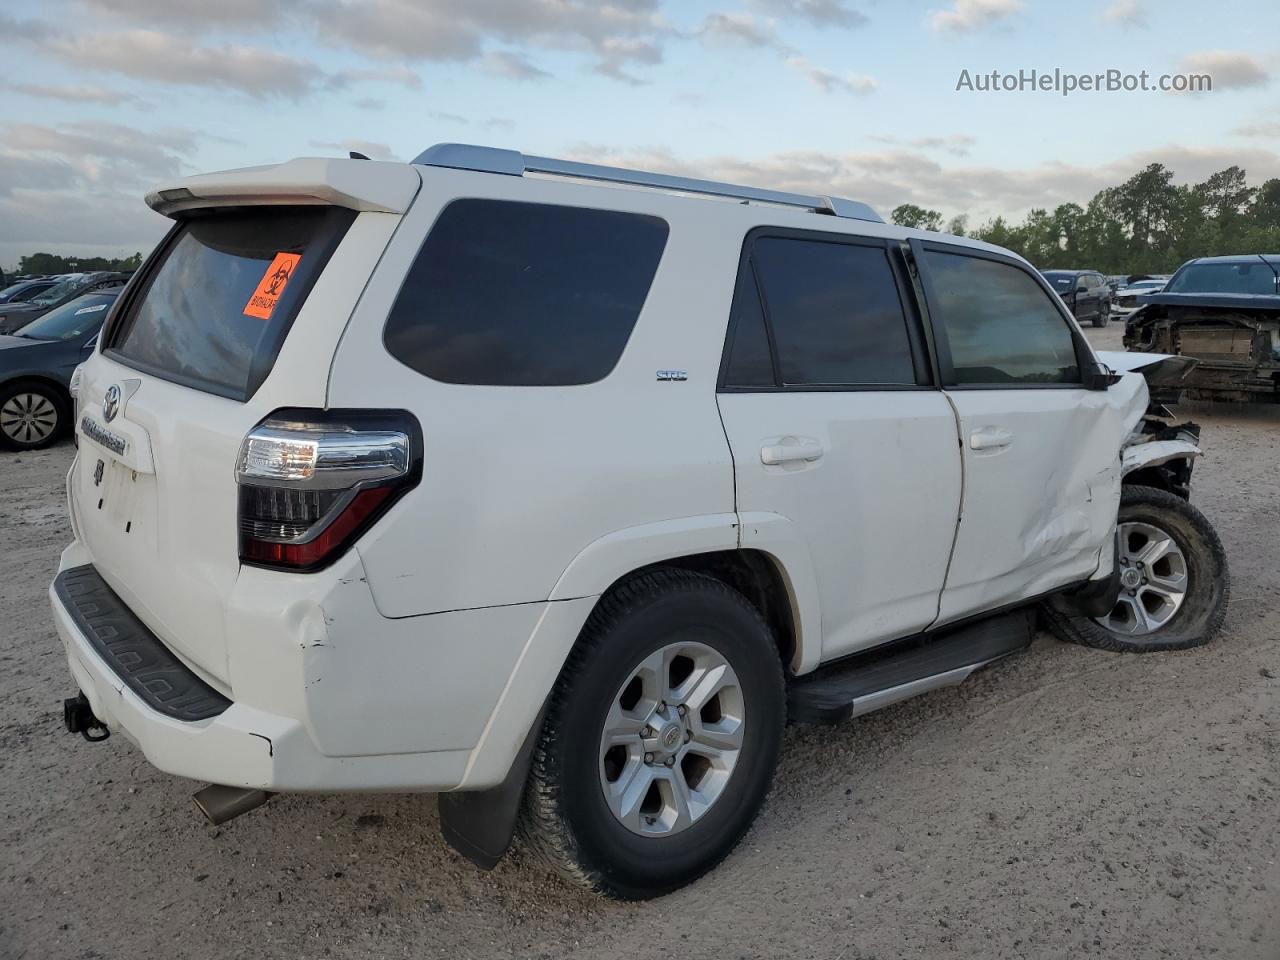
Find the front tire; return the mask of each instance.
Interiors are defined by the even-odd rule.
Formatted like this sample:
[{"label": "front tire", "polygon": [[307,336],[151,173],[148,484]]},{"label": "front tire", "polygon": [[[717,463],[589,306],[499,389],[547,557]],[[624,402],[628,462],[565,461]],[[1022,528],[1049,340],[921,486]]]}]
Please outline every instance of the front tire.
[{"label": "front tire", "polygon": [[752,824],[771,783],[786,717],[782,664],[769,627],[745,597],[717,579],[680,569],[660,569],[635,577],[602,598],[585,625],[555,687],[533,761],[519,831],[527,846],[562,876],[593,891],[621,899],[643,899],[668,893],[700,877],[727,856]]},{"label": "front tire", "polygon": [[1164,490],[1136,485],[1123,488],[1118,518],[1119,560],[1122,570],[1122,593],[1110,614],[1098,618],[1068,617],[1061,602],[1051,598],[1044,606],[1048,626],[1060,639],[1110,651],[1137,652],[1184,649],[1207,644],[1219,631],[1225,617],[1230,591],[1229,569],[1223,546],[1209,521],[1189,502]]},{"label": "front tire", "polygon": [[69,400],[55,387],[43,382],[19,381],[0,386],[0,446],[19,451],[40,449],[58,441],[70,428],[71,413]]}]

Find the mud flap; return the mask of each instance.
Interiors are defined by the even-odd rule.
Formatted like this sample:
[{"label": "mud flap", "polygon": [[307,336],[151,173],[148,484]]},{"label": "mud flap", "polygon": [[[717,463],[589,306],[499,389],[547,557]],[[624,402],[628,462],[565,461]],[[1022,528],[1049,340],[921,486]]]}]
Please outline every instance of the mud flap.
[{"label": "mud flap", "polygon": [[527,735],[504,781],[488,790],[445,793],[438,795],[438,808],[442,835],[448,844],[475,865],[486,870],[493,869],[509,849],[512,842],[531,763],[533,750],[543,726],[546,710],[545,704]]}]

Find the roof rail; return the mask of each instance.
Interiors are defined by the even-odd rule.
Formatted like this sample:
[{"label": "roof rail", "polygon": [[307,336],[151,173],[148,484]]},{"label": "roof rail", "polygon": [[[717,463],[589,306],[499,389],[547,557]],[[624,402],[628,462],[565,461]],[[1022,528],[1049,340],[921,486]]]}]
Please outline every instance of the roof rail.
[{"label": "roof rail", "polygon": [[539,173],[697,194],[800,207],[817,213],[880,223],[885,222],[865,203],[832,196],[795,194],[726,183],[523,154],[514,150],[464,144],[442,143],[428,148],[414,159],[415,164],[518,176],[528,173]]}]

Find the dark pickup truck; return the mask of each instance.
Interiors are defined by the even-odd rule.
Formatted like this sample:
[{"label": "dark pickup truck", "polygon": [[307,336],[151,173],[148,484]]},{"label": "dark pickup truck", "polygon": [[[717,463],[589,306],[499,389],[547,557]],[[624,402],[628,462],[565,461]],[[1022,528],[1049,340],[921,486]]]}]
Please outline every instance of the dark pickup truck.
[{"label": "dark pickup truck", "polygon": [[1143,305],[1125,321],[1124,346],[1133,351],[1182,355],[1198,360],[1185,381],[1185,397],[1195,400],[1280,402],[1280,254],[1200,258],[1182,265],[1162,292],[1142,295],[1138,299]]}]

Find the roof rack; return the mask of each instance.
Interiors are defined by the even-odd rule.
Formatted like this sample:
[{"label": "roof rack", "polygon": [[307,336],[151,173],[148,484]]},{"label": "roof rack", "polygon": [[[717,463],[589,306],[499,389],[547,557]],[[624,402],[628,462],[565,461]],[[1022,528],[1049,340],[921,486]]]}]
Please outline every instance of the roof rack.
[{"label": "roof rack", "polygon": [[441,143],[428,148],[414,159],[415,164],[518,176],[528,173],[540,173],[583,179],[798,207],[817,213],[880,223],[885,222],[865,203],[832,196],[796,194],[725,183],[523,154],[513,150],[465,144]]}]

